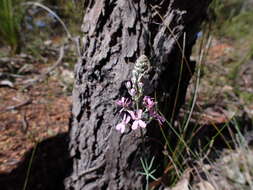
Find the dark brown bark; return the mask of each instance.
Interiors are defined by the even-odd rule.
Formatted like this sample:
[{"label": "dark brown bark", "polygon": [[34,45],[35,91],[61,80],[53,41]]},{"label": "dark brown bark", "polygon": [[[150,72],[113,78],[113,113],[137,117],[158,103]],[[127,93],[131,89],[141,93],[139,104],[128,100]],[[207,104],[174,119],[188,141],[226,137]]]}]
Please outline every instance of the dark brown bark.
[{"label": "dark brown bark", "polygon": [[[169,118],[174,118],[183,103],[189,81],[194,71],[195,63],[188,60],[201,22],[204,19],[209,0],[177,0],[173,1],[123,0],[88,0],[86,4],[86,13],[84,17],[82,28],[83,35],[82,57],[76,66],[75,74],[76,80],[73,93],[73,115],[70,133],[70,153],[73,159],[73,172],[65,181],[66,189],[86,190],[101,189],[117,190],[138,189],[144,184],[144,177],[137,172],[141,170],[139,158],[156,156],[158,159],[162,147],[159,127],[154,125],[148,127],[143,132],[145,139],[145,153],[141,150],[142,142],[140,132],[127,131],[124,135],[115,130],[115,126],[119,120],[115,100],[121,97],[125,92],[123,82],[130,79],[134,63],[141,54],[147,55],[152,63],[152,71],[149,78],[149,82],[145,84],[147,89],[146,95],[151,95],[155,92],[158,98],[161,111]],[[186,36],[185,47],[185,59],[182,66],[182,52],[178,46],[183,46],[183,32]],[[179,89],[177,96],[178,82],[180,82]],[[180,76],[181,67],[182,71]]]}]

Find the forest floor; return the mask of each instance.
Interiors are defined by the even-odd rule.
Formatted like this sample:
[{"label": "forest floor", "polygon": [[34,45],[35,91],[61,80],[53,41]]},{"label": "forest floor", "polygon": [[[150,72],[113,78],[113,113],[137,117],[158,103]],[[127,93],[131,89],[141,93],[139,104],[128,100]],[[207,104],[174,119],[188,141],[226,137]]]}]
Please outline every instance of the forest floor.
[{"label": "forest floor", "polygon": [[24,85],[21,83],[35,77],[46,69],[50,65],[43,63],[37,62],[25,63],[29,65],[32,64],[34,70],[28,74],[22,75],[22,78],[19,78],[12,82],[12,87],[4,85],[0,87],[0,145],[1,149],[0,158],[0,172],[8,172],[15,168],[19,161],[21,160],[25,153],[37,143],[45,139],[67,131],[71,110],[71,93],[64,90],[64,86],[62,80],[63,67],[61,65],[57,70],[58,74],[54,74],[43,81],[33,85],[28,89],[23,89]]}]

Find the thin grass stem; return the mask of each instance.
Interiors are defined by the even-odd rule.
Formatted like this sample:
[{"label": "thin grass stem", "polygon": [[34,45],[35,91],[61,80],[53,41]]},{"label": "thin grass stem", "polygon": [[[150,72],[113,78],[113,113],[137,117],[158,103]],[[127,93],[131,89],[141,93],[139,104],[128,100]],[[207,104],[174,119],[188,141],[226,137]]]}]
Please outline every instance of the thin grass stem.
[{"label": "thin grass stem", "polygon": [[33,149],[31,157],[29,161],[28,170],[27,170],[24,184],[22,190],[26,190],[28,183],[28,181],[30,176],[32,165],[34,159],[38,144],[38,142],[36,142],[34,149]]}]

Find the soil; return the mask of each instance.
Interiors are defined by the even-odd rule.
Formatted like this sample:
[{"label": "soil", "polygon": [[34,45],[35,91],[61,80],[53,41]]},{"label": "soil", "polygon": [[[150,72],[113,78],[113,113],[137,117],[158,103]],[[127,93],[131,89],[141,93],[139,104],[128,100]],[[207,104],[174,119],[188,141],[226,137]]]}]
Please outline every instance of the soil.
[{"label": "soil", "polygon": [[[24,156],[27,151],[43,140],[56,135],[67,132],[70,115],[71,99],[70,93],[67,94],[63,89],[61,81],[55,77],[49,77],[42,82],[33,85],[30,89],[22,90],[23,85],[19,84],[23,81],[36,77],[38,72],[39,73],[49,66],[43,63],[33,63],[33,68],[38,68],[29,74],[24,75],[24,78],[15,80],[14,84],[14,88],[4,87],[0,87],[0,150],[0,173],[7,173],[14,169]],[[17,109],[12,109],[12,106],[17,106]],[[22,103],[27,103],[23,105]]]}]

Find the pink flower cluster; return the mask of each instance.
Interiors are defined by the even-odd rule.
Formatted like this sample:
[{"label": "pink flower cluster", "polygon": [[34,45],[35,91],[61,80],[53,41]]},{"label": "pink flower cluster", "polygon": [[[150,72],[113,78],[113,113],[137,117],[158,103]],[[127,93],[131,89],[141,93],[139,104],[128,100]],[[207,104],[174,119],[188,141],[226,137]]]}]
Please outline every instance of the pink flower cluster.
[{"label": "pink flower cluster", "polygon": [[159,114],[155,111],[155,106],[156,102],[154,102],[153,98],[149,97],[150,96],[145,96],[143,99],[144,104],[148,111],[150,116],[158,121],[161,126],[165,121],[165,118]]},{"label": "pink flower cluster", "polygon": [[[132,98],[129,98],[121,97],[121,99],[116,101],[116,104],[121,107],[120,111],[119,111],[122,116],[123,114],[123,118],[120,123],[116,125],[116,130],[120,131],[123,134],[127,126],[131,124],[131,130],[135,130],[139,128],[146,128],[147,124],[147,122],[151,121],[153,119],[157,120],[160,125],[162,125],[165,120],[164,117],[157,113],[156,108],[156,103],[152,97],[146,96],[145,95],[141,102],[140,99],[140,95],[136,94],[136,90],[133,88],[131,88],[131,82],[127,82],[126,85],[130,94]],[[137,98],[135,97],[138,96]]]}]

